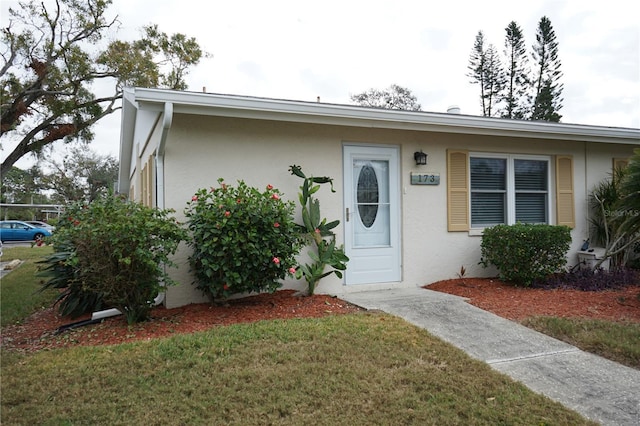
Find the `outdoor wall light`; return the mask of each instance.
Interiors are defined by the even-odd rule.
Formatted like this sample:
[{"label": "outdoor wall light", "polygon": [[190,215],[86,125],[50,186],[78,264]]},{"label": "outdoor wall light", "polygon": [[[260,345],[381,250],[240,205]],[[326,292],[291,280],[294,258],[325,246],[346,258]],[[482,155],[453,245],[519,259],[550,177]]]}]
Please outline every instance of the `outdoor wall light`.
[{"label": "outdoor wall light", "polygon": [[416,165],[426,165],[427,163],[427,158],[428,154],[424,153],[421,149],[419,152],[415,152],[414,154],[414,158],[416,162]]}]

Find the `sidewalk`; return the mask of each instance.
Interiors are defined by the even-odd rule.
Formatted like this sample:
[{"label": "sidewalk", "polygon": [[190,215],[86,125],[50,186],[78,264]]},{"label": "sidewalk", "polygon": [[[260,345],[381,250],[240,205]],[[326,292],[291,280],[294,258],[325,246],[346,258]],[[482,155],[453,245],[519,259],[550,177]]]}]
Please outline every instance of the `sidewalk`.
[{"label": "sidewalk", "polygon": [[605,425],[640,425],[640,371],[582,351],[575,347],[466,303],[464,298],[420,288],[400,289],[341,294],[339,298],[367,309],[377,309],[402,318],[461,349],[474,358],[487,362],[493,368],[521,382],[534,391],[542,394],[580,413],[587,418]]}]

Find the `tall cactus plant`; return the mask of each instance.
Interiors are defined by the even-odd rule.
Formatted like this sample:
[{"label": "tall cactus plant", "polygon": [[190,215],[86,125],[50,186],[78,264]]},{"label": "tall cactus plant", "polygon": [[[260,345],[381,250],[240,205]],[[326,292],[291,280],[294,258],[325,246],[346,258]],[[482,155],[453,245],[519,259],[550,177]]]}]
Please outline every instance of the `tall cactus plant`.
[{"label": "tall cactus plant", "polygon": [[[349,259],[345,254],[343,246],[336,246],[336,237],[332,230],[339,224],[339,220],[328,222],[326,218],[321,218],[319,200],[313,196],[322,186],[319,185],[329,183],[331,187],[331,192],[336,192],[333,188],[333,179],[326,177],[320,177],[306,176],[302,171],[301,167],[292,164],[289,169],[292,175],[302,178],[303,182],[300,187],[299,198],[303,223],[299,224],[300,230],[312,247],[308,254],[312,262],[298,267],[295,274],[298,279],[304,277],[308,285],[308,294],[313,295],[318,284],[321,279],[333,273],[342,279],[342,271],[346,270],[346,264]],[[328,265],[331,270],[326,270]]]}]

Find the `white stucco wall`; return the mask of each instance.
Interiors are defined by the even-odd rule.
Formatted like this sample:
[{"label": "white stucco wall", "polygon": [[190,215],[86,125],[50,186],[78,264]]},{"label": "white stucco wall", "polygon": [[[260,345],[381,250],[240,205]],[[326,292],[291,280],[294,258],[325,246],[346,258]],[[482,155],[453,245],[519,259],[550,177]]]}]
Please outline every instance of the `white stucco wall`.
[{"label": "white stucco wall", "polygon": [[[176,114],[169,134],[165,160],[165,207],[176,209],[178,220],[184,220],[184,207],[196,190],[216,185],[220,176],[232,185],[241,178],[249,185],[261,188],[270,183],[284,192],[286,198],[297,202],[298,187],[302,181],[288,172],[288,167],[293,164],[301,165],[305,173],[333,177],[336,194],[325,188],[315,195],[320,199],[322,215],[330,220],[339,219],[344,222],[342,152],[344,144],[394,145],[400,147],[402,210],[402,282],[349,286],[333,275],[320,281],[318,292],[336,294],[397,286],[413,287],[455,277],[463,265],[469,276],[493,276],[496,271],[479,267],[481,237],[465,232],[447,232],[446,152],[448,148],[487,152],[545,155],[570,154],[574,159],[574,183],[576,206],[576,226],[572,233],[574,240],[569,262],[588,233],[586,210],[587,191],[610,172],[612,157],[631,157],[633,147],[604,144],[585,144],[580,142],[509,138],[317,125],[185,115]],[[171,271],[171,276],[182,284],[167,291],[167,307],[206,300],[193,286],[187,259],[189,250],[184,246],[175,259],[181,268]],[[410,185],[411,171],[440,173],[440,184],[436,186]],[[421,149],[428,154],[428,166],[416,166],[412,154]],[[287,282],[287,287],[303,289],[306,282]],[[342,223],[335,231],[339,242],[344,242]],[[554,188],[551,195],[553,221],[555,217]],[[585,168],[585,155],[590,156]]]}]

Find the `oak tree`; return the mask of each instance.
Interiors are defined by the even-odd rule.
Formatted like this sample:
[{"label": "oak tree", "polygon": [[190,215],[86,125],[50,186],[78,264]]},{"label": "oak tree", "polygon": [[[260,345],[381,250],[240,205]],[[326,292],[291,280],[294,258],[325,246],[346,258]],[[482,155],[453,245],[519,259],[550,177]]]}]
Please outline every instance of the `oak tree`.
[{"label": "oak tree", "polygon": [[107,17],[107,10],[112,0],[56,0],[48,3],[31,0],[19,3],[19,8],[9,8],[10,24],[0,30],[0,53],[2,60],[0,71],[1,120],[0,139],[3,149],[13,146],[0,167],[1,177],[22,157],[28,154],[37,154],[54,142],[77,140],[89,142],[93,139],[92,127],[98,120],[120,109],[123,86],[164,87],[175,89],[186,89],[185,77],[190,67],[196,65],[206,55],[195,39],[181,34],[167,35],[153,25],[144,28],[140,39],[134,41],[106,40],[117,29],[118,17]]},{"label": "oak tree", "polygon": [[417,101],[416,96],[412,94],[411,90],[392,83],[390,87],[382,90],[378,89],[372,89],[358,94],[354,94],[350,96],[352,102],[358,105],[363,106],[398,110],[421,111],[421,106]]},{"label": "oak tree", "polygon": [[51,192],[51,199],[57,203],[64,204],[76,201],[90,202],[107,193],[113,189],[118,177],[119,164],[115,157],[108,155],[101,155],[80,145],[75,145],[64,152],[62,160],[53,159],[43,162],[43,167],[41,171],[42,185]]}]

